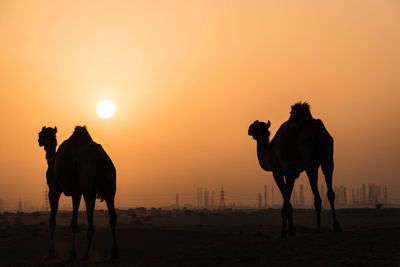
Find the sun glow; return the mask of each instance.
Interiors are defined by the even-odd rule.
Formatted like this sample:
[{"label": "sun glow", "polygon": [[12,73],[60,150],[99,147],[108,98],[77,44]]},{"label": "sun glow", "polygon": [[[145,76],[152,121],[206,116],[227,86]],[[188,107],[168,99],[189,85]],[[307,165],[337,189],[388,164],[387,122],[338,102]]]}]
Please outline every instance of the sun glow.
[{"label": "sun glow", "polygon": [[99,117],[106,119],[111,117],[114,115],[115,111],[115,107],[113,103],[111,101],[107,100],[102,100],[97,104],[96,111]]}]

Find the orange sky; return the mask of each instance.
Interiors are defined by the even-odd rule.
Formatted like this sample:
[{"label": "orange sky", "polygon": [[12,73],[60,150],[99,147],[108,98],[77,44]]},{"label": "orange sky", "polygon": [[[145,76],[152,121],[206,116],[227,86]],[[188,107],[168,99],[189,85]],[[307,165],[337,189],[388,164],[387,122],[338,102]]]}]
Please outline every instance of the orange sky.
[{"label": "orange sky", "polygon": [[[86,125],[95,141],[101,143],[113,160],[117,170],[117,206],[143,206],[173,204],[176,192],[182,194],[182,203],[195,201],[196,188],[200,186],[217,191],[223,183],[229,202],[254,203],[264,184],[272,184],[272,175],[261,170],[257,162],[255,143],[247,134],[248,125],[255,120],[271,120],[273,134],[288,117],[290,105],[299,100],[307,100],[311,105],[313,117],[322,119],[335,140],[335,165],[334,183],[357,187],[364,183],[375,183],[389,186],[390,198],[400,202],[400,184],[398,172],[400,144],[399,102],[400,98],[400,2],[394,1],[153,1],[14,1],[1,0],[0,5],[0,119],[2,127],[0,133],[0,198],[14,203],[19,197],[36,205],[42,204],[46,165],[44,149],[38,147],[37,135],[42,126],[57,126],[59,143],[69,137],[75,125]],[[116,115],[107,121],[95,115],[95,104],[104,97],[116,103]],[[309,184],[304,175],[296,182]]]}]

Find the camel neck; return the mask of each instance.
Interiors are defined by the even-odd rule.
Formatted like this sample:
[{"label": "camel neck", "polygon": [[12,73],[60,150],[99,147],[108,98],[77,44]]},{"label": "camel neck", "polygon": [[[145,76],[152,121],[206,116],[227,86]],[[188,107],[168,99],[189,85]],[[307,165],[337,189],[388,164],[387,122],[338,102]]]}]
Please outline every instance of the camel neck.
[{"label": "camel neck", "polygon": [[257,140],[257,154],[259,163],[262,168],[266,171],[273,171],[272,158],[272,151],[271,146],[268,139],[264,139],[266,140]]},{"label": "camel neck", "polygon": [[45,148],[46,154],[46,159],[49,167],[51,165],[54,159],[56,150],[56,146],[46,146]]}]

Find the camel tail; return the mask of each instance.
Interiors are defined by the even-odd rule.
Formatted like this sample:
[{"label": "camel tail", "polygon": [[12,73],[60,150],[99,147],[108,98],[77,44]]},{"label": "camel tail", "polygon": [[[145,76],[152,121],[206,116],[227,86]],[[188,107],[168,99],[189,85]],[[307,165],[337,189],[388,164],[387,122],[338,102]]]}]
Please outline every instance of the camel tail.
[{"label": "camel tail", "polygon": [[104,201],[106,199],[114,198],[116,190],[116,170],[111,160],[104,150],[101,147],[102,155],[102,163],[100,166],[98,174],[96,178],[96,196],[100,201]]},{"label": "camel tail", "polygon": [[116,185],[115,181],[116,179],[116,175],[115,168],[110,169],[104,176],[97,185],[96,192],[96,196],[100,201],[104,201],[106,199],[113,199],[115,195],[116,189]]}]

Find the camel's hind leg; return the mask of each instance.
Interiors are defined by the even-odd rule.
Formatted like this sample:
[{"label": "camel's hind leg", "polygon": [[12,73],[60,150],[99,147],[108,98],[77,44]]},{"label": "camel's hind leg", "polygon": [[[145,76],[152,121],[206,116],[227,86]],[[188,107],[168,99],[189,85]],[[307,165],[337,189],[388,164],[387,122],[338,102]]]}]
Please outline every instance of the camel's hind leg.
[{"label": "camel's hind leg", "polygon": [[50,242],[49,253],[46,259],[51,259],[55,258],[54,234],[56,223],[56,216],[58,208],[59,199],[61,194],[59,191],[50,189],[49,192],[48,196],[51,209],[51,213],[49,222],[50,234]]},{"label": "camel's hind leg", "polygon": [[73,211],[71,224],[72,236],[72,244],[71,248],[70,257],[68,261],[74,261],[76,258],[76,252],[75,241],[76,237],[77,223],[79,207],[81,199],[81,195],[74,195],[72,196],[73,202]]},{"label": "camel's hind leg", "polygon": [[327,196],[330,203],[333,219],[333,227],[334,231],[342,231],[342,230],[336,216],[334,201],[335,199],[335,194],[332,187],[332,178],[334,166],[333,159],[332,159],[322,164],[322,171],[325,177],[326,182],[327,186]]},{"label": "camel's hind leg", "polygon": [[293,210],[290,200],[296,178],[290,177],[288,178],[286,178],[286,182],[287,198],[288,199],[284,200],[284,207],[287,214],[288,221],[289,225],[289,229],[288,229],[290,237],[295,235],[293,220]]},{"label": "camel's hind leg", "polygon": [[119,252],[117,244],[115,226],[116,228],[117,218],[114,205],[114,198],[106,198],[105,200],[108,208],[109,216],[109,221],[112,233],[113,239],[112,255],[112,259],[116,259],[119,258]]},{"label": "camel's hind leg", "polygon": [[88,221],[88,230],[87,235],[88,243],[86,252],[84,258],[84,260],[87,260],[88,258],[94,232],[93,215],[95,206],[96,196],[95,192],[91,193],[93,194],[88,195],[84,195],[84,199],[86,204],[87,217]]},{"label": "camel's hind leg", "polygon": [[320,227],[321,207],[321,200],[318,189],[318,167],[314,167],[307,170],[306,171],[307,174],[309,179],[313,195],[314,195],[314,204],[317,216],[316,225],[317,223],[317,232],[320,232]]}]

